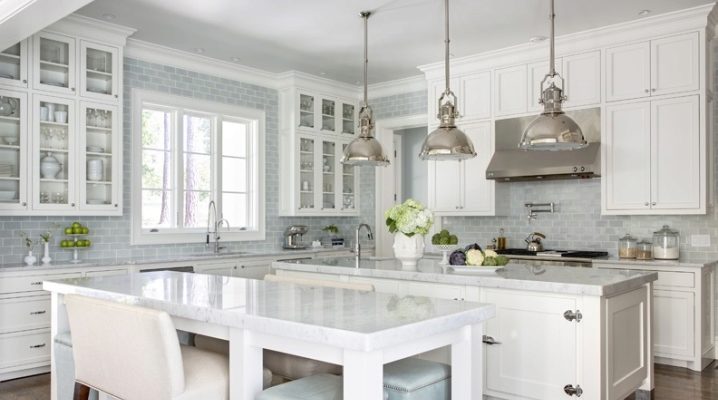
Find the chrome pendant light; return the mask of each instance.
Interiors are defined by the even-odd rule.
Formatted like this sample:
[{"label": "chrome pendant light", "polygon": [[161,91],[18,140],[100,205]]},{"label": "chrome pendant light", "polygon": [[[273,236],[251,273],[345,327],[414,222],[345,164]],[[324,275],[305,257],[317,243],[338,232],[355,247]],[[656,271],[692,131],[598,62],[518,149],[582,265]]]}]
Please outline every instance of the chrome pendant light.
[{"label": "chrome pendant light", "polygon": [[[588,145],[579,125],[562,111],[562,104],[566,99],[563,93],[564,79],[555,71],[555,42],[554,23],[555,19],[554,6],[554,0],[551,1],[550,27],[550,70],[541,83],[541,97],[538,102],[544,106],[544,111],[526,127],[518,146],[522,149],[529,150],[558,151],[563,150],[575,150],[584,148]],[[555,85],[560,79],[561,87]],[[548,87],[544,90],[544,85],[548,83]]]},{"label": "chrome pendant light", "polygon": [[389,165],[389,160],[385,154],[381,145],[373,136],[374,130],[373,112],[371,108],[368,104],[368,84],[367,79],[368,57],[368,19],[371,14],[368,10],[360,13],[360,15],[364,20],[364,84],[363,101],[359,113],[359,136],[349,143],[345,149],[344,154],[341,160],[342,164],[354,165],[385,166]]},{"label": "chrome pendant light", "polygon": [[457,98],[450,88],[449,12],[448,0],[444,0],[445,14],[445,90],[438,100],[438,107],[439,111],[437,117],[440,121],[439,127],[429,134],[424,141],[419,157],[423,160],[434,160],[438,161],[453,160],[463,160],[472,158],[476,156],[473,144],[466,134],[456,127],[455,119],[459,117]]}]

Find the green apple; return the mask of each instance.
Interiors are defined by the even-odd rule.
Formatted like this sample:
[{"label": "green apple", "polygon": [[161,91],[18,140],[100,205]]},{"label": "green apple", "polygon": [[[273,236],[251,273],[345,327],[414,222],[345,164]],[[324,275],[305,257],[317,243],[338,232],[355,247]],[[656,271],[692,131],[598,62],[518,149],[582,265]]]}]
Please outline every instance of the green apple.
[{"label": "green apple", "polygon": [[71,235],[73,233],[73,229],[70,227],[68,227],[64,229],[64,233],[67,235]]},{"label": "green apple", "polygon": [[83,227],[81,228],[82,232],[81,233],[86,235],[89,234],[89,228],[85,227]]},{"label": "green apple", "polygon": [[81,234],[82,232],[82,228],[80,227],[73,227],[72,229],[72,233],[75,234]]},{"label": "green apple", "polygon": [[78,222],[73,222],[71,226],[73,228],[79,228],[83,226]]},{"label": "green apple", "polygon": [[91,246],[91,242],[88,238],[88,240],[85,240],[85,243],[86,247],[90,247]]},{"label": "green apple", "polygon": [[62,248],[66,248],[67,246],[67,240],[62,240],[60,243],[60,247]]}]

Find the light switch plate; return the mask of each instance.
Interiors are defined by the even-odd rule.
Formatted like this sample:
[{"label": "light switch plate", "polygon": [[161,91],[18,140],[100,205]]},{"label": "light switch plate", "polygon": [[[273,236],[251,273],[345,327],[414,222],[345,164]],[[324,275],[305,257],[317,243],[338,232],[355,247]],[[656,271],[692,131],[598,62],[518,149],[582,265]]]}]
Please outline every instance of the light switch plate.
[{"label": "light switch plate", "polygon": [[704,234],[694,234],[692,235],[691,236],[691,246],[694,247],[710,247],[711,245],[711,240],[710,235]]}]

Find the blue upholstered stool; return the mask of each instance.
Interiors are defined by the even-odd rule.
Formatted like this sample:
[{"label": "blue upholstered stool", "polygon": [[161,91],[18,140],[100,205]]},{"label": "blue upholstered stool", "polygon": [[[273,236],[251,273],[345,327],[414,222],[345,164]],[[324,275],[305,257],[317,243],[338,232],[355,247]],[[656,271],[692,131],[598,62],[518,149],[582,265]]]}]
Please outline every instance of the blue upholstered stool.
[{"label": "blue upholstered stool", "polygon": [[[384,370],[384,400],[450,400],[450,365],[417,359],[409,358],[385,365]],[[269,388],[261,393],[256,400],[342,400],[342,377],[328,374],[318,374]]]}]

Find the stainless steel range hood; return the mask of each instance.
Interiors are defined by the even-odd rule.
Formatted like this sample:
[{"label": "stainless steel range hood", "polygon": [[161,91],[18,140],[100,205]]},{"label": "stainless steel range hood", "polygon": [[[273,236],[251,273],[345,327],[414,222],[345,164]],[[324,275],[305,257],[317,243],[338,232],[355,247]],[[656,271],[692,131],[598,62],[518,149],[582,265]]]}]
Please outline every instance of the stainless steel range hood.
[{"label": "stainless steel range hood", "polygon": [[535,116],[508,119],[496,121],[495,128],[495,152],[486,171],[486,178],[501,181],[517,181],[563,179],[591,178],[600,176],[600,108],[594,108],[583,110],[565,112],[577,122],[582,129],[589,146],[583,149],[571,151],[526,151],[518,148],[522,133]]}]

